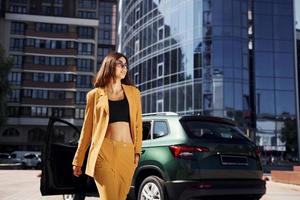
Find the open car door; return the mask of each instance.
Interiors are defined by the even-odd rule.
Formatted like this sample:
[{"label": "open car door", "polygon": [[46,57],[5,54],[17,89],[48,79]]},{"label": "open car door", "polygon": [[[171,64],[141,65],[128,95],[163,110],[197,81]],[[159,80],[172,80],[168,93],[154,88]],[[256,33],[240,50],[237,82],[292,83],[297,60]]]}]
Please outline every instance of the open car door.
[{"label": "open car door", "polygon": [[78,141],[80,134],[79,129],[74,126],[70,123],[66,121],[56,118],[50,117],[47,130],[45,142],[42,153],[42,175],[41,177],[40,188],[42,195],[74,194],[80,194],[89,196],[93,194],[97,194],[97,190],[93,179],[84,174],[86,162],[85,159],[82,169],[83,174],[79,177],[73,176],[72,163],[73,158],[78,145]]}]

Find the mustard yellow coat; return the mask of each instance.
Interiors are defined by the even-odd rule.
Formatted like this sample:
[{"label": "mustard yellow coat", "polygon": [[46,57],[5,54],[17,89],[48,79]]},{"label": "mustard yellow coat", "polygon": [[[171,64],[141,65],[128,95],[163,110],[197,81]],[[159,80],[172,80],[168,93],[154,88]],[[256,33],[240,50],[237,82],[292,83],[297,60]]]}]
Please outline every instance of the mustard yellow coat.
[{"label": "mustard yellow coat", "polygon": [[[86,152],[90,145],[85,173],[90,176],[94,177],[95,166],[98,154],[104,139],[108,125],[109,119],[109,110],[108,97],[104,89],[99,87],[89,91],[86,98],[87,100],[84,120],[78,145],[72,164],[76,166],[82,166]],[[130,121],[130,125],[131,135],[134,147],[134,152],[140,155],[142,143],[142,117],[141,100],[140,91],[136,87],[122,84],[123,89],[128,100],[129,105]]]}]

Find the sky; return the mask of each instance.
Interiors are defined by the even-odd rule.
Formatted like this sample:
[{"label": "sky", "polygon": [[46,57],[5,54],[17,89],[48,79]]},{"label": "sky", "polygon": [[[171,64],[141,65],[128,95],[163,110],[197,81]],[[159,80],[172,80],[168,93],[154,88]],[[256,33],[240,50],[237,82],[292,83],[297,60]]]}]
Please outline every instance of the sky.
[{"label": "sky", "polygon": [[300,29],[300,0],[294,0],[295,4],[295,17],[297,22],[296,27],[296,28]]}]

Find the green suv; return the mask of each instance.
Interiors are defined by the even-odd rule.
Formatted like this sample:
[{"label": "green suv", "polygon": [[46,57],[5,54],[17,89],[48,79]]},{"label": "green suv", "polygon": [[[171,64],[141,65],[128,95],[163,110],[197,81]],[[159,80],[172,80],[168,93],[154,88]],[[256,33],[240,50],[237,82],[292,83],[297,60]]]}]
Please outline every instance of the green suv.
[{"label": "green suv", "polygon": [[[179,116],[175,113],[168,112],[143,115],[143,146],[141,159],[133,177],[131,190],[127,199],[150,200],[154,199],[161,200],[182,200],[205,199],[243,199],[254,200],[259,199],[266,193],[265,182],[262,178],[263,174],[259,156],[259,150],[255,144],[244,135],[234,122],[223,118],[198,116]],[[79,178],[72,177],[72,169],[71,162],[76,149],[79,131],[71,137],[55,139],[58,131],[64,129],[66,133],[69,128],[62,124],[66,122],[68,127],[72,125],[68,122],[52,118],[49,122],[48,141],[43,154],[43,172],[41,182],[41,191],[43,195],[58,194],[76,194],[74,195],[64,195],[70,199],[84,199],[84,197],[97,195],[97,191],[93,181],[89,177],[84,175]]]}]

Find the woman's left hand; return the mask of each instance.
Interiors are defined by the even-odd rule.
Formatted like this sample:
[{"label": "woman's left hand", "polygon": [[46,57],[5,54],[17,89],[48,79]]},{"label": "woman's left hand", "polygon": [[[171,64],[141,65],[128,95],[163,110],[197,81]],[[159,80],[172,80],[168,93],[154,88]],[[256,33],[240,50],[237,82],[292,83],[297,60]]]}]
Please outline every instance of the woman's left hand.
[{"label": "woman's left hand", "polygon": [[134,164],[138,164],[140,158],[139,154],[135,154],[134,163]]}]

